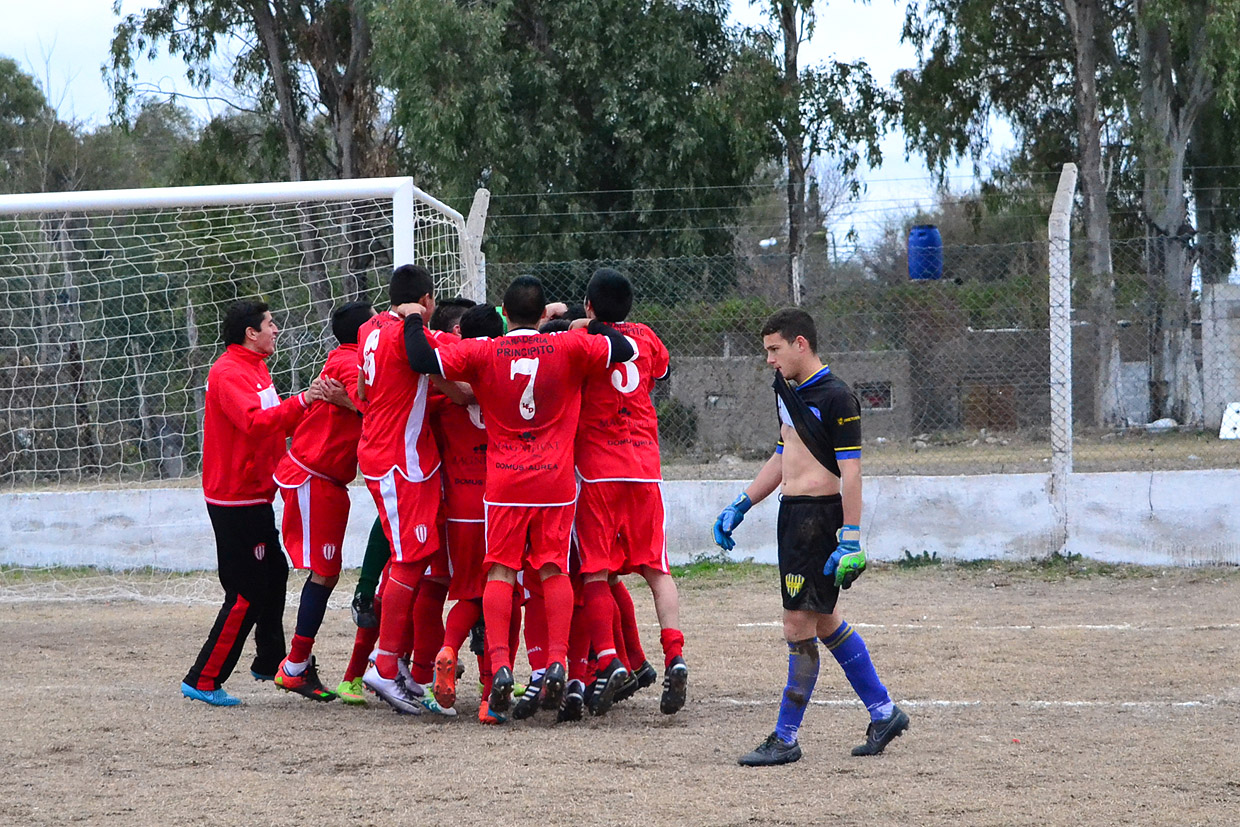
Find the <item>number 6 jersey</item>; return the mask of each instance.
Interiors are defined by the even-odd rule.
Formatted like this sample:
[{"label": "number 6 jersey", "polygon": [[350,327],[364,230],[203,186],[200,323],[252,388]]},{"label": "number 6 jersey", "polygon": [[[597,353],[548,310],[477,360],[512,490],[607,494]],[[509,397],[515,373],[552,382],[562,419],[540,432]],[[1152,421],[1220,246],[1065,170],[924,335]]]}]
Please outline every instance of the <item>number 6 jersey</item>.
[{"label": "number 6 jersey", "polygon": [[573,469],[573,445],[580,415],[582,383],[588,375],[605,372],[612,354],[608,338],[578,330],[545,335],[529,329],[517,329],[498,339],[467,339],[435,350],[445,378],[470,383],[486,421],[488,467],[484,498],[489,505],[544,506],[566,505],[574,502],[576,485]]}]

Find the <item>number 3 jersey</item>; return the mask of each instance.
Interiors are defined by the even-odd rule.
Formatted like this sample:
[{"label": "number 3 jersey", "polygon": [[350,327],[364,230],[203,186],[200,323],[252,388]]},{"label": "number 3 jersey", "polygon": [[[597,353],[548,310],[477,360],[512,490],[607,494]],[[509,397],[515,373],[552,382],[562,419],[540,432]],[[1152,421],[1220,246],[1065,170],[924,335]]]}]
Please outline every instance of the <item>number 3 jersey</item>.
[{"label": "number 3 jersey", "polygon": [[567,505],[575,501],[576,483],[573,471],[573,443],[580,415],[582,382],[588,375],[605,371],[611,358],[610,342],[604,336],[578,331],[544,334],[520,328],[498,339],[468,339],[436,350],[445,379],[469,382],[485,416],[488,465],[484,498],[490,505]]},{"label": "number 3 jersey", "polygon": [[649,326],[637,323],[622,322],[611,325],[625,336],[634,347],[637,355],[631,361],[614,365],[604,372],[590,376],[583,387],[581,416],[575,443],[575,462],[578,475],[586,482],[613,481],[658,482],[661,478],[657,415],[650,395],[656,380],[665,378],[669,370],[669,354],[663,343]]},{"label": "number 3 jersey", "polygon": [[[440,465],[440,454],[427,422],[430,387],[426,376],[413,371],[408,362],[403,333],[403,319],[395,313],[388,311],[374,316],[359,328],[359,369],[364,378],[366,396],[361,436],[358,448],[358,463],[361,473],[368,479],[380,479],[394,469],[410,482],[421,482],[433,475]],[[427,338],[432,348],[457,340],[453,334],[427,330]]]}]

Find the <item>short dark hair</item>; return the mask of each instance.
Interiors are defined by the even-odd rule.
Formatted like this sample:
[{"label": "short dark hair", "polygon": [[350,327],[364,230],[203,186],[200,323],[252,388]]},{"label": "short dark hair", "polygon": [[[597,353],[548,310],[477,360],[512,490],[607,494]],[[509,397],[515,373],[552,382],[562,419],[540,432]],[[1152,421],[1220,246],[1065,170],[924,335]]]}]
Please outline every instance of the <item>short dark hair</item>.
[{"label": "short dark hair", "polygon": [[633,300],[633,292],[631,283],[624,275],[612,268],[599,268],[593,275],[588,283],[586,295],[597,318],[606,322],[619,322],[624,320],[631,309]]},{"label": "short dark hair", "polygon": [[511,323],[519,325],[537,325],[546,307],[546,299],[542,281],[531,275],[523,275],[514,279],[505,292],[502,303],[506,314]]},{"label": "short dark hair", "polygon": [[345,304],[334,311],[331,318],[331,327],[333,335],[340,344],[357,344],[359,328],[374,314],[373,308],[368,301],[356,301]]},{"label": "short dark hair", "polygon": [[235,303],[227,309],[222,324],[222,337],[225,344],[244,344],[246,330],[250,328],[260,330],[265,315],[269,310],[269,306],[261,300],[243,300]]},{"label": "short dark hair", "polygon": [[567,304],[567,312],[561,318],[570,322],[577,319],[587,318],[587,313],[584,304],[580,302]]},{"label": "short dark hair", "polygon": [[811,351],[817,354],[817,336],[815,323],[809,313],[798,308],[785,308],[776,312],[768,318],[761,331],[763,337],[777,333],[790,343],[795,341],[798,336],[804,337]]},{"label": "short dark hair", "polygon": [[503,335],[503,320],[498,311],[493,305],[481,304],[467,309],[460,318],[460,333],[463,338],[497,338]]},{"label": "short dark hair", "polygon": [[433,295],[434,287],[433,278],[427,269],[418,265],[406,264],[394,269],[389,285],[389,297],[393,306],[417,301],[427,294]]},{"label": "short dark hair", "polygon": [[427,326],[434,330],[451,332],[452,328],[458,323],[465,312],[476,305],[476,302],[464,297],[456,297],[437,302]]},{"label": "short dark hair", "polygon": [[552,333],[568,331],[571,326],[571,320],[564,318],[555,318],[547,321],[541,325],[538,329],[540,333]]}]

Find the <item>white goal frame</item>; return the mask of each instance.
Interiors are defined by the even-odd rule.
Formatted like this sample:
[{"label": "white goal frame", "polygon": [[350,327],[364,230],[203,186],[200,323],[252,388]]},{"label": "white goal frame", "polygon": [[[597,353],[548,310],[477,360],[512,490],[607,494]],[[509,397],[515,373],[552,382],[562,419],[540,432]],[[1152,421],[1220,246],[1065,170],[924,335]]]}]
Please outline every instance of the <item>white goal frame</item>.
[{"label": "white goal frame", "polygon": [[94,212],[114,210],[238,206],[298,202],[335,202],[362,199],[391,199],[393,211],[392,260],[398,263],[415,263],[415,202],[420,202],[447,216],[459,234],[465,273],[462,295],[480,302],[486,298],[485,270],[481,250],[482,231],[489,203],[489,192],[484,189],[477,190],[468,220],[459,212],[415,186],[411,177],[376,178],[137,189],[131,189],[0,195],[0,215],[47,212]]}]

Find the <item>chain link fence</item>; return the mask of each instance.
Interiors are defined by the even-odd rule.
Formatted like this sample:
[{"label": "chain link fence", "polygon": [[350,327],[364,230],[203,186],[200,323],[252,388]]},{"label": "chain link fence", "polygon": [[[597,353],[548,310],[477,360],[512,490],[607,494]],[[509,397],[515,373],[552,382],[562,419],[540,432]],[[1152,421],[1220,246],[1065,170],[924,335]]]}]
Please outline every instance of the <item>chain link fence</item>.
[{"label": "chain link fence", "polygon": [[[817,320],[821,355],[856,390],[862,403],[866,470],[872,474],[1042,473],[1051,469],[1052,398],[1047,241],[957,246],[944,240],[942,278],[910,281],[905,256],[861,248],[844,260],[809,255],[803,269],[803,306]],[[1083,245],[1075,241],[1072,251],[1071,396],[1075,471],[1106,471],[1233,467],[1240,458],[1240,440],[1219,439],[1229,405],[1240,401],[1240,285],[1227,283],[1231,260],[1203,263],[1201,250],[1230,255],[1229,243],[1195,246],[1183,297],[1170,293],[1152,238],[1115,242],[1110,278],[1097,279],[1088,273]],[[488,286],[493,302],[517,274],[541,277],[552,300],[582,302],[586,283],[597,267],[614,267],[629,276],[638,292],[631,319],[651,324],[674,355],[672,379],[657,389],[666,462],[694,464],[766,458],[779,432],[758,330],[768,315],[787,303],[788,256],[765,255],[488,264]],[[1202,272],[1221,274],[1222,283],[1200,285]],[[1168,320],[1182,312],[1186,327],[1177,332]]]}]

